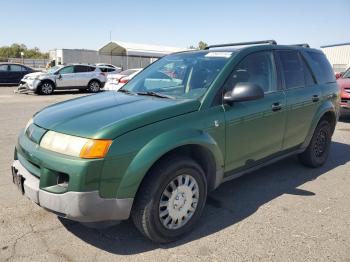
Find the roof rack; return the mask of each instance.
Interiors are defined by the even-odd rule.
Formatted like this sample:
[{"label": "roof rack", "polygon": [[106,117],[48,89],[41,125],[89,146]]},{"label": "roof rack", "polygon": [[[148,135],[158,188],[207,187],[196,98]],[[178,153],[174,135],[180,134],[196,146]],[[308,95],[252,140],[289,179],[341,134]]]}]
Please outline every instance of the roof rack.
[{"label": "roof rack", "polygon": [[278,43],[274,40],[263,40],[261,41],[244,42],[234,43],[224,44],[210,45],[205,48],[205,50],[207,50],[211,48],[223,47],[236,46],[248,45],[263,44],[268,44],[275,45]]},{"label": "roof rack", "polygon": [[306,43],[301,43],[303,44],[294,44],[291,46],[298,46],[308,48],[310,48],[310,45]]}]

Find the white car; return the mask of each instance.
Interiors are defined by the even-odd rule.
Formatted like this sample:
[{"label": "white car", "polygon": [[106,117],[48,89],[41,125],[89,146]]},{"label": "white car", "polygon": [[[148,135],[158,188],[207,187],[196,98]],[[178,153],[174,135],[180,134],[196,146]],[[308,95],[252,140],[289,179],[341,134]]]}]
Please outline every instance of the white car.
[{"label": "white car", "polygon": [[129,69],[121,72],[117,74],[110,74],[107,76],[107,80],[103,90],[113,90],[117,91],[131,79],[140,72],[144,68],[137,68],[135,69]]},{"label": "white car", "polygon": [[120,67],[118,67],[114,65],[106,63],[96,63],[95,66],[100,67],[105,67],[114,68],[117,74],[118,73],[122,71],[122,68]]},{"label": "white car", "polygon": [[39,94],[48,95],[53,93],[55,89],[78,89],[87,90],[94,93],[98,92],[104,85],[106,81],[106,77],[102,71],[98,68],[94,66],[81,64],[77,64],[73,65],[61,66],[56,66],[52,68],[45,72],[38,72],[25,75],[20,82],[19,89],[28,89],[33,91]]}]

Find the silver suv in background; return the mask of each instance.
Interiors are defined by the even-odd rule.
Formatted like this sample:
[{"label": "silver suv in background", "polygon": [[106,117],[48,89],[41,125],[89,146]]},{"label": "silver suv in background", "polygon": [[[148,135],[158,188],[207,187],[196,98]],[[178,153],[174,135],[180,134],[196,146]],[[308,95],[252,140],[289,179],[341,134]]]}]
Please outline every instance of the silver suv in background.
[{"label": "silver suv in background", "polygon": [[51,68],[45,72],[38,72],[25,75],[21,81],[18,89],[28,89],[33,91],[39,94],[46,95],[52,94],[54,90],[75,89],[87,90],[94,93],[99,92],[104,85],[106,81],[106,77],[100,69],[95,66],[90,65],[78,64],[62,66],[56,66]]}]

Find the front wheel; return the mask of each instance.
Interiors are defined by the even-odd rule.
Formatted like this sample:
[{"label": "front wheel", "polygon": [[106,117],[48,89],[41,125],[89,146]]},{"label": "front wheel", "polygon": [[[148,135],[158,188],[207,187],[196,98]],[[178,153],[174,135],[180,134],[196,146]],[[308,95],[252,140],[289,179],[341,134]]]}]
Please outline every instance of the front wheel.
[{"label": "front wheel", "polygon": [[89,82],[88,86],[88,90],[93,93],[96,93],[100,91],[101,86],[100,82],[96,80],[93,80]]},{"label": "front wheel", "polygon": [[308,146],[304,152],[299,155],[300,161],[305,165],[311,167],[318,167],[323,165],[326,161],[328,157],[331,143],[331,135],[332,137],[331,124],[326,120],[322,120],[317,126],[315,130],[312,138]]},{"label": "front wheel", "polygon": [[51,82],[47,81],[44,81],[39,87],[38,85],[37,93],[41,95],[51,95],[54,91],[54,86]]},{"label": "front wheel", "polygon": [[132,218],[136,227],[147,237],[155,242],[161,243],[165,243],[177,240],[183,235],[191,230],[199,219],[204,207],[207,194],[207,186],[204,172],[200,166],[193,160],[186,158],[173,157],[165,159],[153,168],[147,176],[141,186],[136,198],[132,213]]}]

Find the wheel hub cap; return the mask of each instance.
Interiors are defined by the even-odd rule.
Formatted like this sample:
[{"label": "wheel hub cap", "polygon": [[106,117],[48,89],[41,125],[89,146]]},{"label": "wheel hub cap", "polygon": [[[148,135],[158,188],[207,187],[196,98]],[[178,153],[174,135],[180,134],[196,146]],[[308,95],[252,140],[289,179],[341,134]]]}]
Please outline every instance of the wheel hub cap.
[{"label": "wheel hub cap", "polygon": [[159,216],[160,220],[165,227],[169,229],[176,229],[180,228],[186,224],[191,218],[195,212],[197,205],[199,197],[199,192],[198,185],[196,181],[192,176],[188,175],[180,175],[171,181],[167,186],[163,192],[160,199],[159,210]]}]

